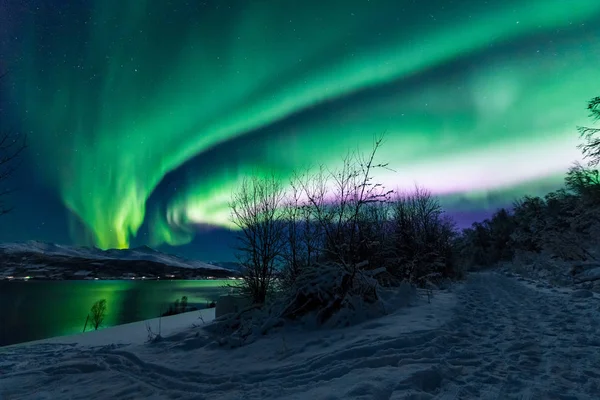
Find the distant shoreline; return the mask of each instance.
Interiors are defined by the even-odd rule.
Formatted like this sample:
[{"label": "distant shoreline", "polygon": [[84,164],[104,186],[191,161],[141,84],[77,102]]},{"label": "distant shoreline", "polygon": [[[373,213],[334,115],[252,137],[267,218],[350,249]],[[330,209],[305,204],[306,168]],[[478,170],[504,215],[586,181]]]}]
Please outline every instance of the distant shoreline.
[{"label": "distant shoreline", "polygon": [[28,242],[26,243],[10,243],[0,244],[0,281],[18,281],[41,280],[45,281],[68,280],[199,280],[226,279],[238,277],[239,271],[200,261],[186,259],[157,251],[148,247],[120,250],[104,250],[76,247],[62,246],[49,243]]}]

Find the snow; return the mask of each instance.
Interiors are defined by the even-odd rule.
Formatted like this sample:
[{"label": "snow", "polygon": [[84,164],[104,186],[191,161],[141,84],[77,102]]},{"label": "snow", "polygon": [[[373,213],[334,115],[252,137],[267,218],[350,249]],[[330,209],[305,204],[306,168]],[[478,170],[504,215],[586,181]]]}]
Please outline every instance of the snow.
[{"label": "snow", "polygon": [[599,307],[596,297],[580,297],[550,288],[495,272],[481,272],[470,275],[465,283],[455,285],[446,291],[435,291],[430,304],[425,296],[417,304],[348,328],[307,330],[298,326],[291,326],[272,332],[245,346],[232,349],[218,346],[203,328],[197,312],[162,319],[164,339],[144,344],[147,334],[144,322],[63,338],[58,338],[0,349],[0,398],[47,399],[139,398],[168,399],[533,399],[594,399],[600,390],[600,338],[597,334],[600,323]]},{"label": "snow", "polygon": [[584,296],[596,298],[595,299],[600,300],[600,293],[581,288],[578,284],[587,282],[597,277],[600,277],[600,268],[596,267],[582,272],[572,277],[570,281],[563,280],[558,284],[552,284],[543,270],[537,270],[539,276],[531,277],[526,270],[525,274],[516,273],[507,268],[502,268],[497,271],[507,276],[514,278],[523,284],[535,290],[547,293],[558,293],[573,297],[581,296],[584,292],[589,293]]},{"label": "snow", "polygon": [[600,280],[600,267],[595,267],[584,271],[576,276],[575,277],[575,282],[578,283],[588,282]]},{"label": "snow", "polygon": [[[142,345],[148,341],[148,332],[145,324],[149,324],[153,332],[158,333],[160,328],[161,335],[165,337],[186,329],[194,325],[201,325],[212,322],[215,316],[215,308],[209,308],[166,317],[156,318],[144,321],[140,321],[97,330],[74,335],[57,337],[8,346],[4,348],[0,348],[0,354],[2,354],[4,349],[15,349],[24,346],[36,346],[42,344],[55,344],[59,345],[64,344],[93,347],[97,346],[120,345]],[[0,371],[2,370],[0,362]]]},{"label": "snow", "polygon": [[225,270],[225,268],[199,261],[185,259],[178,256],[162,253],[147,246],[143,246],[131,249],[115,249],[103,250],[91,247],[78,247],[61,245],[36,241],[28,241],[19,243],[6,243],[0,244],[0,251],[7,253],[41,253],[41,254],[104,260],[108,259],[123,260],[142,260],[155,262],[176,267],[189,268],[199,268],[221,270]]}]

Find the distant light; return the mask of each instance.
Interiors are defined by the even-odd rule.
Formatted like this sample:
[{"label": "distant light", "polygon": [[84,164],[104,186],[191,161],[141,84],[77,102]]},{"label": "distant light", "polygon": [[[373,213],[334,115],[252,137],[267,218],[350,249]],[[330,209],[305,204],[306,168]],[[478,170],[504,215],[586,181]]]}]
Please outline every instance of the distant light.
[{"label": "distant light", "polygon": [[32,277],[29,276],[27,276],[22,279],[27,280],[28,280]]},{"label": "distant light", "polygon": [[142,276],[142,279],[146,279],[146,277],[144,276]]},{"label": "distant light", "polygon": [[7,276],[7,279],[14,279],[14,276]]},{"label": "distant light", "polygon": [[135,280],[135,277],[131,277],[132,280]]},{"label": "distant light", "polygon": [[99,278],[97,277],[95,277],[94,280],[99,280]]}]

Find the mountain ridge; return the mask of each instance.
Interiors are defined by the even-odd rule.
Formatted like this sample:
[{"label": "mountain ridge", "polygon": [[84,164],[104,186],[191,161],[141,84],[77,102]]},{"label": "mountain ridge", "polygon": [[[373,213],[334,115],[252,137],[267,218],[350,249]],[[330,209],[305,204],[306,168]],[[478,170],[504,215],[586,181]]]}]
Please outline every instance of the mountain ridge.
[{"label": "mountain ridge", "polygon": [[37,241],[5,243],[0,244],[0,279],[133,279],[137,278],[146,279],[191,279],[205,277],[218,277],[223,278],[236,276],[237,272],[217,265],[195,260],[191,260],[175,255],[164,253],[147,246],[141,246],[129,249],[112,249],[104,250],[93,247],[85,247],[69,246]]}]

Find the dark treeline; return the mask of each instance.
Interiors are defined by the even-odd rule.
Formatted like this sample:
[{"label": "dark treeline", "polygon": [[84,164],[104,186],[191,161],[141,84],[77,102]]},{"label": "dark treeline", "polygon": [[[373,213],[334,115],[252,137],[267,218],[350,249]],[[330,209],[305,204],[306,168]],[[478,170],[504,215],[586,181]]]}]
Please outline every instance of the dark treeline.
[{"label": "dark treeline", "polygon": [[[596,137],[600,129],[595,128],[579,127],[583,143],[579,146],[587,162],[586,166],[576,162],[565,175],[563,188],[549,193],[542,197],[526,196],[516,201],[511,209],[500,209],[489,219],[476,223],[462,232],[457,243],[457,252],[462,263],[471,268],[493,266],[499,263],[523,262],[544,256],[548,259],[564,265],[569,264],[576,269],[589,265],[594,266],[597,256],[597,241],[600,236],[600,179],[597,167],[600,160],[600,138]],[[596,120],[600,119],[600,98],[594,98],[588,105],[592,119]],[[571,269],[570,273],[574,276],[578,271]]]},{"label": "dark treeline", "polygon": [[527,196],[515,202],[511,210],[500,209],[489,219],[473,224],[471,228],[464,230],[460,238],[460,258],[469,266],[490,266],[505,261],[512,261],[517,253],[548,254],[552,258],[568,261],[589,261],[596,257],[589,251],[594,239],[599,237],[600,229],[600,183],[597,170],[587,168],[578,164],[570,169],[565,179],[565,188],[549,193],[542,197]]}]

